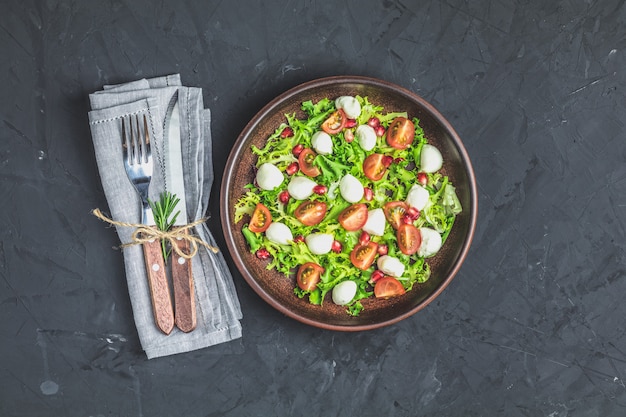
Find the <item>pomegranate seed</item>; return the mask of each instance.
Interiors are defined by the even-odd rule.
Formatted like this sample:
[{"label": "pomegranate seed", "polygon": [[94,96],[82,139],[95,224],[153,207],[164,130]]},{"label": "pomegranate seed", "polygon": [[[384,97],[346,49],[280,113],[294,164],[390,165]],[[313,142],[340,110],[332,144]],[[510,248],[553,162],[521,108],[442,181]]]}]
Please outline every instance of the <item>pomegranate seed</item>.
[{"label": "pomegranate seed", "polygon": [[352,130],[346,130],[344,133],[344,139],[346,142],[347,143],[351,143],[354,139],[354,134]]},{"label": "pomegranate seed", "polygon": [[359,243],[363,245],[369,243],[369,242],[371,238],[368,232],[362,231],[362,232],[359,238]]},{"label": "pomegranate seed", "polygon": [[405,161],[405,159],[401,157],[398,157],[394,159],[394,163],[399,164]]},{"label": "pomegranate seed", "polygon": [[258,250],[257,249],[256,254],[257,258],[264,260],[269,258],[270,256],[270,254],[268,250],[264,248],[262,248]]},{"label": "pomegranate seed", "polygon": [[292,162],[292,163],[288,165],[285,172],[289,175],[292,175],[299,171],[299,167],[298,162]]},{"label": "pomegranate seed", "polygon": [[380,126],[380,121],[379,119],[375,117],[371,117],[367,122],[367,124],[373,128]]},{"label": "pomegranate seed", "polygon": [[285,190],[279,194],[279,201],[283,204],[287,204],[289,201],[290,197],[289,192]]},{"label": "pomegranate seed", "polygon": [[380,137],[384,136],[385,132],[385,128],[381,125],[374,127],[374,131],[375,130],[377,136]]},{"label": "pomegranate seed", "polygon": [[303,151],[304,147],[302,144],[298,144],[294,146],[292,150],[292,154],[297,158],[300,154]]},{"label": "pomegranate seed", "polygon": [[283,138],[292,137],[294,134],[294,132],[292,128],[288,126],[282,130],[280,137]]},{"label": "pomegranate seed", "polygon": [[393,162],[394,161],[393,157],[386,155],[382,157],[382,162],[385,167],[389,167]]},{"label": "pomegranate seed", "polygon": [[407,209],[406,215],[413,220],[417,219],[419,217],[420,213],[420,211],[416,208],[411,206],[408,210]]},{"label": "pomegranate seed", "polygon": [[364,199],[367,201],[371,201],[373,198],[373,193],[372,189],[368,187],[364,187]]},{"label": "pomegranate seed", "polygon": [[304,236],[300,235],[297,235],[293,240],[294,243],[300,243],[305,242],[305,240]]},{"label": "pomegranate seed", "polygon": [[420,184],[422,185],[426,185],[428,182],[428,178],[427,174],[423,172],[419,172],[417,175],[417,179]]},{"label": "pomegranate seed", "polygon": [[341,253],[342,249],[342,245],[340,241],[335,240],[332,242],[331,249],[332,251],[336,253]]},{"label": "pomegranate seed", "polygon": [[385,276],[385,275],[382,271],[378,270],[375,270],[372,274],[369,281],[370,284],[374,284],[375,283]]},{"label": "pomegranate seed", "polygon": [[379,255],[383,256],[388,254],[388,246],[385,244],[381,244],[380,246],[379,244],[377,251]]},{"label": "pomegranate seed", "polygon": [[346,119],[345,128],[352,128],[356,126],[357,124],[356,120],[354,119]]},{"label": "pomegranate seed", "polygon": [[313,192],[319,195],[324,195],[327,191],[328,190],[326,186],[322,185],[317,185],[313,187]]}]

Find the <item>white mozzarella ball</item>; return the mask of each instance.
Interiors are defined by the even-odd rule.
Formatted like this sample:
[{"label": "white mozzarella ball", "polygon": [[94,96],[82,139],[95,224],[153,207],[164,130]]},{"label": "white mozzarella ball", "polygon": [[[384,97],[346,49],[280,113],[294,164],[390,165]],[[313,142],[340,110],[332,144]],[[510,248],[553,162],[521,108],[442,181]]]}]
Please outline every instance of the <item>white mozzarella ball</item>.
[{"label": "white mozzarella ball", "polygon": [[418,184],[414,184],[409,191],[407,195],[406,203],[410,206],[415,208],[419,210],[423,210],[429,200],[430,194],[425,188]]},{"label": "white mozzarella ball", "polygon": [[339,185],[340,193],[345,200],[351,203],[355,203],[360,201],[364,195],[364,187],[357,178],[350,174],[346,174],[341,180]]},{"label": "white mozzarella ball", "polygon": [[405,269],[405,265],[397,258],[387,255],[383,255],[378,258],[377,263],[378,269],[387,275],[389,275],[397,278],[401,277]]},{"label": "white mozzarella ball", "polygon": [[265,233],[267,238],[271,241],[278,244],[285,245],[289,244],[293,239],[293,235],[289,227],[284,224],[280,222],[272,222],[268,228]]},{"label": "white mozzarella ball", "polygon": [[425,227],[421,227],[419,230],[421,237],[421,244],[417,252],[419,256],[424,257],[428,257],[432,256],[437,253],[440,249],[442,245],[442,238],[440,234],[435,230],[431,228]]},{"label": "white mozzarella ball", "polygon": [[355,281],[348,280],[340,283],[335,286],[332,291],[332,299],[335,304],[340,305],[345,305],[351,302],[356,294],[357,290],[357,285]]},{"label": "white mozzarella ball", "polygon": [[323,255],[329,253],[331,250],[334,239],[334,235],[323,233],[314,233],[309,235],[304,239],[309,249],[313,254],[318,255]]},{"label": "white mozzarella ball", "polygon": [[290,195],[297,200],[303,200],[308,198],[313,194],[313,190],[317,183],[309,178],[302,176],[294,176],[289,183],[287,188]]},{"label": "white mozzarella ball", "polygon": [[428,144],[424,144],[421,151],[420,162],[420,171],[428,173],[432,173],[436,172],[442,168],[443,162],[443,158],[441,153],[435,146]]},{"label": "white mozzarella ball", "polygon": [[328,155],[332,154],[332,140],[329,134],[323,131],[319,131],[312,135],[311,141],[311,145],[316,152],[321,155]]},{"label": "white mozzarella ball", "polygon": [[356,119],[360,115],[361,111],[361,105],[355,97],[349,96],[340,96],[335,101],[335,107],[338,109],[343,109],[347,117],[351,119]]},{"label": "white mozzarella ball", "polygon": [[256,177],[256,181],[260,188],[264,190],[272,190],[279,186],[284,181],[284,177],[281,171],[274,165],[270,163],[264,163],[258,168]]},{"label": "white mozzarella ball", "polygon": [[359,144],[363,150],[368,151],[372,150],[375,147],[377,138],[375,130],[371,126],[367,125],[360,125],[355,132],[355,136]]},{"label": "white mozzarella ball", "polygon": [[370,235],[381,236],[384,234],[384,230],[386,225],[386,219],[382,208],[377,208],[368,211],[368,217],[367,221],[363,227],[362,230],[370,234]]}]

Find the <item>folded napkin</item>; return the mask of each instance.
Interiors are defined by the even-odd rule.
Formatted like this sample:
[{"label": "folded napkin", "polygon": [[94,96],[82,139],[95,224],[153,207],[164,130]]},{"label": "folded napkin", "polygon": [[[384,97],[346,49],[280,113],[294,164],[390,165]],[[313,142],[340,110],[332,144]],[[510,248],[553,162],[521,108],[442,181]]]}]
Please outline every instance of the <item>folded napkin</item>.
[{"label": "folded napkin", "polygon": [[[178,99],[185,195],[176,197],[185,199],[189,223],[202,219],[206,213],[213,179],[212,150],[210,126],[210,109],[204,109],[201,89],[182,86],[179,74],[149,79],[144,79],[120,85],[104,86],[103,90],[90,95],[91,108],[89,118],[97,165],[112,219],[117,222],[141,223],[141,200],[129,179],[124,168],[121,132],[121,119],[130,115],[146,115],[149,125],[154,163],[154,170],[149,192],[151,201],[158,201],[165,188],[165,165],[163,135],[166,113],[174,100]],[[188,334],[175,329],[170,335],[163,334],[155,325],[143,253],[141,245],[124,246],[123,252],[127,282],[134,318],[141,344],[149,359],[199,349],[241,337],[241,310],[232,278],[221,252],[215,253],[200,244],[198,252],[192,259],[192,268],[195,286],[197,313],[197,328]],[[196,236],[212,246],[217,245],[205,222],[191,230]],[[132,228],[116,225],[118,236],[123,244],[131,242]]]}]

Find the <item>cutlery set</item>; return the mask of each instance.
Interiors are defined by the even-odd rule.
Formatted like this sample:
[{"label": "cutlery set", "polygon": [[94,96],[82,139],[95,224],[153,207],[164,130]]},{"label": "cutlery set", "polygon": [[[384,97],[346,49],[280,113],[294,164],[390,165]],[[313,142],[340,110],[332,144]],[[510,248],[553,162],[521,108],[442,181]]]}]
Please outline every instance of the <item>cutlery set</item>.
[{"label": "cutlery set", "polygon": [[[184,332],[191,332],[196,326],[195,294],[190,259],[180,256],[176,250],[172,250],[171,274],[174,293],[174,304],[172,304],[166,266],[161,247],[161,242],[157,239],[142,243],[155,323],[162,332],[169,335],[175,326]],[[153,173],[153,159],[151,150],[150,131],[145,113],[142,124],[139,114],[122,119],[122,137],[125,168],[129,179],[135,188],[141,199],[142,209],[142,224],[147,227],[156,228],[153,212],[148,199],[148,191]],[[184,225],[187,221],[186,210],[184,202],[184,186],[182,176],[182,164],[178,160],[168,172],[173,189],[181,195],[183,208],[176,219],[175,225]],[[171,112],[177,116],[171,119],[168,140],[174,150],[170,149],[169,155],[180,158],[180,140],[178,126],[177,112]],[[174,242],[183,253],[189,253],[189,242],[185,239],[178,239]]]},{"label": "cutlery set", "polygon": [[88,114],[95,159],[109,212],[106,216],[96,207],[91,213],[101,221],[115,227],[124,267],[124,277],[132,310],[132,316],[142,348],[149,359],[200,349],[242,337],[241,309],[232,277],[224,256],[214,243],[214,236],[206,223],[210,193],[214,177],[212,159],[211,112],[204,106],[202,88],[184,86],[178,73],[164,76],[134,80],[122,84],[108,85],[88,95],[91,108]]}]

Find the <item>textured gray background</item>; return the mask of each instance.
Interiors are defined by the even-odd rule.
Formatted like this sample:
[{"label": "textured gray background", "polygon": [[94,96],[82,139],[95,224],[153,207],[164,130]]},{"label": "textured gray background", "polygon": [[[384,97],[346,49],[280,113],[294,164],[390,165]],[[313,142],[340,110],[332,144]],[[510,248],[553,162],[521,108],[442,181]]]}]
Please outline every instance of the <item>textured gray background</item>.
[{"label": "textured gray background", "polygon": [[[60,1],[0,1],[0,117],[0,416],[541,416],[626,416],[625,256],[626,168],[625,118],[626,10],[623,0],[333,1]],[[186,85],[202,87],[213,116],[216,180],[212,196],[210,225],[222,243],[218,207],[219,182],[230,148],[248,120],[269,100],[296,84],[323,76],[347,74],[374,76],[402,85],[431,101],[452,123],[464,141],[475,167],[479,188],[479,224],[468,260],[447,290],[422,312],[394,326],[366,333],[347,334],[317,330],[282,316],[262,301],[233,270],[244,314],[242,340],[195,352],[148,361],[140,348],[132,317],[115,234],[88,213],[95,207],[107,208],[95,166],[87,118],[88,94],[107,84],[179,72]]]}]

